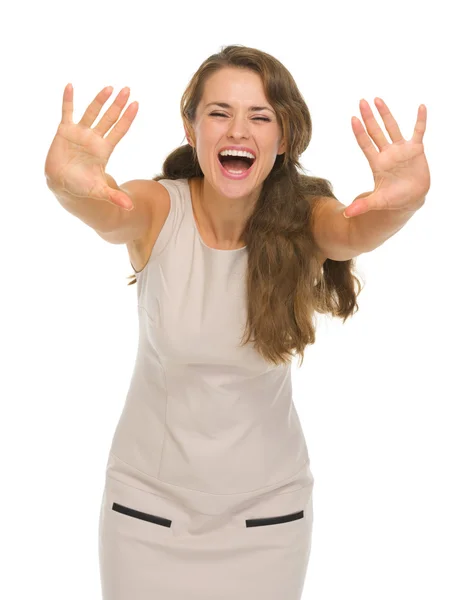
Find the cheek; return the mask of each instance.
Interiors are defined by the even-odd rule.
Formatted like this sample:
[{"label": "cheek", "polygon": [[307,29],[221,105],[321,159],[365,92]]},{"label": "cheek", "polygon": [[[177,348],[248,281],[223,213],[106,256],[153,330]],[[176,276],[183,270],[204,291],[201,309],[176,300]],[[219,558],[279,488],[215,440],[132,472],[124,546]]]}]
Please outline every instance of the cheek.
[{"label": "cheek", "polygon": [[216,148],[221,145],[221,141],[225,133],[225,128],[219,125],[214,125],[214,124],[210,126],[206,125],[200,127],[197,133],[198,148],[200,148],[204,152],[211,151],[211,148]]}]

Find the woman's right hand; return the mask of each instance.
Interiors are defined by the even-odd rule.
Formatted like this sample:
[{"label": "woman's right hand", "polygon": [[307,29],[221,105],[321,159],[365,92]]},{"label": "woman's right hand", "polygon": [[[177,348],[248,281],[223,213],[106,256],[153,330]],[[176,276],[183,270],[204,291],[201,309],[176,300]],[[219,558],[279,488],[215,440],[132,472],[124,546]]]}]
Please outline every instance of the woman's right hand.
[{"label": "woman's right hand", "polygon": [[73,86],[69,83],[64,90],[61,121],[46,158],[45,171],[49,187],[59,193],[63,191],[75,197],[91,198],[100,201],[107,201],[124,208],[132,208],[132,201],[128,195],[109,186],[106,178],[105,169],[113,150],[129,129],[138,111],[138,102],[132,102],[120,119],[119,117],[129,97],[130,92],[129,88],[122,89],[113,103],[104,114],[96,126],[91,128],[102,108],[112,93],[113,87],[104,88],[88,107],[79,123],[73,124]]}]

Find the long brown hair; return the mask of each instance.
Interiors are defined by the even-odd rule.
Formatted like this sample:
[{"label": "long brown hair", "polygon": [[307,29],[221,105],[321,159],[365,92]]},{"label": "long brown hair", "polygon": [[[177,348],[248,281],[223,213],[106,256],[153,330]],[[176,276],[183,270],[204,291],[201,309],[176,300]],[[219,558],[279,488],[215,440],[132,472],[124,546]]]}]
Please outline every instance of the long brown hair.
[{"label": "long brown hair", "polygon": [[[261,77],[266,97],[275,110],[286,144],[286,153],[277,156],[273,168],[263,183],[262,190],[252,214],[246,223],[242,238],[247,247],[248,257],[247,282],[247,324],[241,344],[254,343],[254,348],[267,360],[277,365],[289,363],[294,355],[298,354],[302,365],[306,346],[315,342],[314,316],[316,312],[343,318],[344,322],[358,310],[357,297],[362,288],[359,280],[354,274],[354,259],[339,261],[328,259],[321,265],[312,231],[312,210],[321,197],[334,197],[331,183],[325,179],[305,175],[298,159],[311,142],[312,124],[308,108],[291,74],[277,59],[262,51],[241,45],[230,45],[206,59],[192,77],[181,99],[180,110],[184,125],[191,131],[206,80],[214,73],[225,67],[251,69]],[[166,157],[161,174],[155,176],[152,180],[204,177],[195,150],[189,143],[177,148]]]}]

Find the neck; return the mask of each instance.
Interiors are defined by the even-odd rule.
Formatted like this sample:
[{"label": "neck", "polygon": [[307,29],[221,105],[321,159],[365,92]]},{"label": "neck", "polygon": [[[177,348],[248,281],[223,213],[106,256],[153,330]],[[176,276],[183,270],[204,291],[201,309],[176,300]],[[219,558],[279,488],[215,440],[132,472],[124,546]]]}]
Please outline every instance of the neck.
[{"label": "neck", "polygon": [[201,235],[208,245],[217,248],[228,250],[242,248],[245,244],[241,237],[247,220],[253,211],[258,196],[255,191],[248,197],[229,198],[217,192],[203,176],[189,181],[195,218]]}]

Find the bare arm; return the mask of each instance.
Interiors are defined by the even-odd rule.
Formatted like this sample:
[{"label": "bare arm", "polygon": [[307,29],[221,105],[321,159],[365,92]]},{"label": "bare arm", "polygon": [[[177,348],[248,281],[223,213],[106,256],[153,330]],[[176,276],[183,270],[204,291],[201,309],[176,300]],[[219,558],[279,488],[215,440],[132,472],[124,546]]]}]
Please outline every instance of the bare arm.
[{"label": "bare arm", "polygon": [[[95,230],[101,232],[108,232],[114,228],[119,218],[121,212],[126,210],[110,202],[97,202],[93,197],[81,197],[72,195],[47,178],[47,183],[49,188],[56,197],[59,202],[67,211],[75,216]],[[110,174],[105,174],[108,186],[114,189],[121,191],[115,179]]]}]

